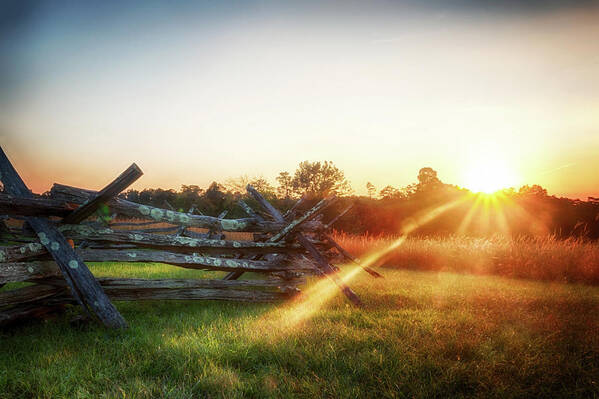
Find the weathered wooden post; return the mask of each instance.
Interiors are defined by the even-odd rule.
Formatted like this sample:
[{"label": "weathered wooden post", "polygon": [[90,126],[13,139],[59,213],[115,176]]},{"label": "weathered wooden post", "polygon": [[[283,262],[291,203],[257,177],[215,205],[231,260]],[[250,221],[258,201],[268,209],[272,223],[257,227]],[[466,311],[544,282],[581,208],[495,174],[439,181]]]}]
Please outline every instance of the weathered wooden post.
[{"label": "weathered wooden post", "polygon": [[287,212],[283,215],[284,219],[287,219],[294,216],[296,210],[304,203],[306,199],[306,195],[302,195]]},{"label": "weathered wooden post", "polygon": [[[320,212],[325,208],[334,202],[335,198],[331,197],[322,200],[311,209],[299,218],[291,222],[280,231],[265,242],[270,243],[275,243],[280,241],[304,223],[315,217]],[[223,280],[234,280],[238,278],[242,275],[242,272],[232,272],[225,276]],[[254,215],[259,216],[245,202],[241,201],[240,202],[245,211],[250,215]]]},{"label": "weathered wooden post", "polygon": [[[299,242],[310,254],[314,259],[319,267],[321,273],[331,279],[342,291],[354,305],[361,307],[362,303],[358,296],[336,275],[335,271],[324,257],[319,252],[317,248],[301,233],[297,233],[295,236]],[[247,192],[278,222],[282,223],[285,221],[281,213],[275,208],[258,192],[250,185],[247,185]]]},{"label": "weathered wooden post", "polygon": [[[109,328],[127,328],[126,322],[108,298],[85,264],[57,228],[41,217],[27,217],[26,221],[36,233],[41,243],[48,251],[56,262],[71,290],[73,296],[86,312],[88,308]],[[6,192],[13,195],[32,199],[33,195],[24,183],[0,146],[0,176]]]},{"label": "weathered wooden post", "polygon": [[349,253],[328,234],[324,234],[324,236],[331,245],[334,248],[344,257],[354,263],[363,268],[369,274],[376,278],[382,278],[383,276],[368,266],[362,265],[360,261],[354,257]]},{"label": "weathered wooden post", "polygon": [[[241,200],[240,205],[250,217],[238,219],[224,219],[224,212],[217,217],[178,212],[123,200],[115,196],[142,175],[135,163],[100,192],[54,184],[50,197],[36,197],[29,191],[0,147],[0,177],[6,189],[0,195],[0,213],[9,219],[25,221],[24,228],[0,223],[0,235],[13,244],[0,248],[0,287],[6,283],[31,282],[36,284],[0,292],[0,326],[18,319],[41,316],[64,308],[66,304],[80,304],[85,312],[95,315],[104,325],[114,328],[126,328],[126,323],[108,298],[115,300],[227,300],[253,302],[275,301],[289,298],[299,292],[298,285],[304,282],[303,274],[314,271],[334,281],[354,304],[359,305],[360,300],[335,273],[336,267],[330,264],[320,251],[335,248],[344,256],[357,262],[326,234],[327,226],[320,221],[322,211],[333,202],[335,198],[326,198],[301,215],[296,210],[303,201],[299,200],[284,217],[249,185],[248,191],[266,211],[259,214]],[[225,280],[191,279],[152,280],[115,278],[96,279],[84,263],[92,261],[140,262],[163,263],[190,269],[229,271]],[[144,220],[134,223],[112,223],[106,226],[81,222],[106,204],[112,213]],[[219,233],[235,231],[254,233],[253,240],[229,240]],[[263,273],[271,278],[265,280],[236,280],[245,272]],[[187,227],[208,228],[209,234],[190,231]],[[150,227],[163,221],[173,227]],[[373,276],[377,273],[365,267]],[[313,260],[305,257],[306,252]]]},{"label": "weathered wooden post", "polygon": [[134,163],[129,167],[125,171],[109,184],[96,194],[94,198],[83,204],[76,209],[70,214],[65,217],[62,222],[64,224],[75,224],[85,219],[92,214],[102,205],[128,187],[143,175],[143,173],[139,167]]},{"label": "weathered wooden post", "polygon": [[347,207],[340,213],[324,226],[324,229],[325,231],[330,230],[333,224],[350,211],[353,206],[353,204],[351,204]]}]

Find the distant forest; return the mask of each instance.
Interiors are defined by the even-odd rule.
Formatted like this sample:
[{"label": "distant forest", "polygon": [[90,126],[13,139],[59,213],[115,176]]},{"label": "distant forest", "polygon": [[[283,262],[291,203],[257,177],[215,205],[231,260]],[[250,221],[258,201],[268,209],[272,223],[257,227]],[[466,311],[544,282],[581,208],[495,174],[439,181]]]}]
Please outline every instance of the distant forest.
[{"label": "distant forest", "polygon": [[392,235],[401,234],[402,225],[443,207],[444,211],[417,229],[413,234],[421,236],[463,234],[475,236],[488,236],[498,234],[509,234],[515,236],[553,235],[560,238],[579,237],[590,239],[599,239],[599,198],[590,197],[585,201],[550,196],[545,189],[537,185],[506,189],[492,195],[474,194],[466,189],[442,182],[433,168],[425,167],[420,170],[415,183],[398,188],[389,185],[378,191],[370,182],[366,185],[368,196],[353,196],[351,187],[343,172],[330,162],[306,162],[301,162],[294,174],[282,172],[278,175],[276,187],[262,177],[252,178],[244,176],[221,183],[214,182],[204,189],[196,185],[183,185],[180,190],[158,189],[130,190],[121,194],[121,198],[158,207],[171,207],[179,211],[189,211],[214,216],[228,210],[226,218],[237,218],[247,216],[237,204],[241,198],[256,209],[260,208],[245,193],[246,184],[251,184],[282,211],[290,208],[301,195],[307,197],[304,208],[311,206],[319,199],[332,194],[340,197],[336,204],[323,213],[325,222],[353,203],[352,209],[335,223],[335,229],[351,234]]}]

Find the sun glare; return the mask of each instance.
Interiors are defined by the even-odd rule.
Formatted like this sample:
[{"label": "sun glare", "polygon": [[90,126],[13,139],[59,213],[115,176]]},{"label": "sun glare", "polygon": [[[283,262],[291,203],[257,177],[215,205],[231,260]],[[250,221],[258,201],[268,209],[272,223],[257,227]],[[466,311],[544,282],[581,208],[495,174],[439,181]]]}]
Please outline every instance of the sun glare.
[{"label": "sun glare", "polygon": [[475,193],[480,192],[490,194],[502,189],[514,186],[517,182],[516,176],[505,162],[489,157],[485,157],[470,164],[465,173],[464,186]]}]

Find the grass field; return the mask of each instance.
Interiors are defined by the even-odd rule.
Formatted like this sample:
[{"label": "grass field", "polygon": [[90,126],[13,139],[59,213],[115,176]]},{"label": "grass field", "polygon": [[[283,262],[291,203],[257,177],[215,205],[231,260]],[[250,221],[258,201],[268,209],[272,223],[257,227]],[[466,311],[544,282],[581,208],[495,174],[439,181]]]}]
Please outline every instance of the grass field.
[{"label": "grass field", "polygon": [[[409,237],[393,250],[386,253],[375,261],[374,265],[393,268],[433,271],[444,271],[484,275],[490,274],[511,277],[564,282],[578,282],[599,285],[599,243],[577,239],[560,240],[550,236],[544,236],[533,238],[512,238],[504,236],[496,236],[489,238],[481,238],[462,236],[451,236],[442,238],[429,238]],[[350,252],[356,256],[361,256],[390,247],[397,239],[392,237],[358,236],[337,233],[334,238]]]},{"label": "grass field", "polygon": [[[322,282],[313,282],[308,291],[315,289],[332,298],[312,313],[299,302],[280,305],[191,302],[116,303],[131,327],[123,332],[111,332],[95,325],[70,326],[68,316],[42,323],[25,325],[0,332],[0,397],[128,397],[135,398],[158,397],[182,398],[193,397],[388,397],[598,397],[599,386],[599,287],[516,280],[491,276],[381,269],[386,279],[374,279],[360,272],[349,283],[365,302],[364,309],[351,308],[337,290]],[[92,265],[95,274],[158,278],[198,276],[199,272],[152,264],[111,264]]]}]

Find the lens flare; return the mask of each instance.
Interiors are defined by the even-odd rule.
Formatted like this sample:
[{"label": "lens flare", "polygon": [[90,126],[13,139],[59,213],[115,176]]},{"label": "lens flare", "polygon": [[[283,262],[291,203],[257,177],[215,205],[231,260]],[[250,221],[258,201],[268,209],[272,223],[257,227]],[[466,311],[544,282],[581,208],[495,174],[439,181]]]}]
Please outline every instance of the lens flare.
[{"label": "lens flare", "polygon": [[[330,279],[322,278],[303,292],[300,298],[282,307],[277,308],[261,317],[257,322],[257,326],[262,331],[267,331],[270,339],[282,336],[292,331],[309,319],[323,307],[330,299],[339,294],[339,287]],[[428,210],[408,219],[401,228],[400,236],[387,247],[369,254],[361,259],[361,266],[371,266],[384,256],[398,247],[406,240],[407,236],[419,227],[429,222],[465,201],[468,196],[464,196],[458,199]],[[338,273],[342,282],[347,283],[354,279],[364,269],[360,266],[350,265],[342,265],[342,271]]]}]

